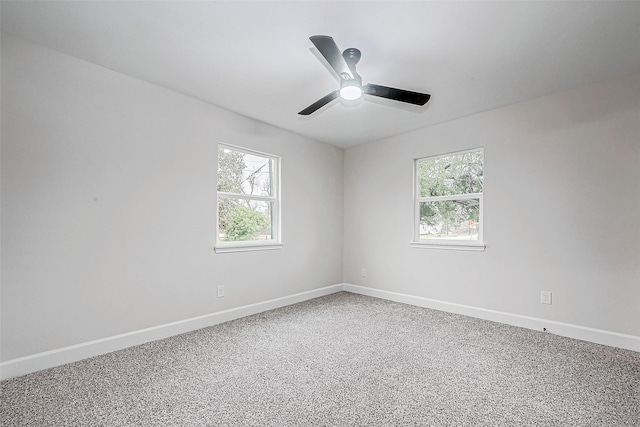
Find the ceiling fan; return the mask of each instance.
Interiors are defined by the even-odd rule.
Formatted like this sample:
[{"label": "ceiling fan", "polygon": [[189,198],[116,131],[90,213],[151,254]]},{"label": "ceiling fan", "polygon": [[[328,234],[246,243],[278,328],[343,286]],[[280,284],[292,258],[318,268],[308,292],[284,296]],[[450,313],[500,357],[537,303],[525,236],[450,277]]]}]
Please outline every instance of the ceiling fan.
[{"label": "ceiling fan", "polygon": [[340,78],[340,89],[330,93],[309,106],[298,113],[300,115],[309,115],[335,99],[340,97],[346,100],[356,100],[364,94],[380,97],[421,106],[429,101],[431,95],[421,93],[372,84],[362,85],[362,78],[356,71],[355,67],[361,57],[361,53],[358,49],[350,48],[341,53],[332,37],[324,35],[310,36],[311,41]]}]

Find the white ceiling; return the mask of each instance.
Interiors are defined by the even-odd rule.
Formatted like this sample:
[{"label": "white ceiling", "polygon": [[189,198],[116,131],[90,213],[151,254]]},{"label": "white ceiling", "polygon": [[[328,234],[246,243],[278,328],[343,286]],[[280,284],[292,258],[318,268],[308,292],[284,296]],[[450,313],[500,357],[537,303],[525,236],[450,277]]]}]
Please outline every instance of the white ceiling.
[{"label": "white ceiling", "polygon": [[[274,1],[242,2],[10,2],[2,1],[2,31],[131,76],[183,93],[238,113],[325,142],[346,148],[463,116],[640,70],[640,2],[428,2],[318,1],[308,2]],[[307,37],[318,34],[331,35],[342,50],[354,46],[363,52],[358,68],[364,83],[373,83],[432,94],[431,101],[422,108],[368,96],[356,106],[345,106],[338,100],[307,118],[296,113],[338,87],[338,82],[317,58]]]}]

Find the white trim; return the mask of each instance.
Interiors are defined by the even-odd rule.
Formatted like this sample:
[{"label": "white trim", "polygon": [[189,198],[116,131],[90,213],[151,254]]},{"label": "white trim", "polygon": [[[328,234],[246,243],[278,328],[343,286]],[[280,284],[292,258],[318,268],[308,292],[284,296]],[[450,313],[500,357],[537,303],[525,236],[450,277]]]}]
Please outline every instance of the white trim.
[{"label": "white trim", "polygon": [[417,202],[425,202],[448,201],[464,200],[473,199],[480,199],[483,197],[483,193],[467,193],[463,194],[458,194],[452,195],[438,196],[418,197],[416,198]]},{"label": "white trim", "polygon": [[243,199],[257,201],[271,202],[272,203],[277,202],[277,198],[273,196],[255,195],[251,195],[235,193],[224,192],[218,191],[218,197],[228,198],[235,199]]},{"label": "white trim", "polygon": [[213,248],[216,253],[229,253],[242,252],[253,251],[274,250],[281,249],[284,245],[281,243],[261,243],[253,242],[246,244],[240,244],[218,245]]},{"label": "white trim", "polygon": [[241,152],[245,154],[254,155],[273,158],[280,158],[278,156],[268,153],[250,148],[247,148],[242,146],[226,143],[227,142],[218,141],[218,146],[223,146],[223,148]]},{"label": "white trim", "polygon": [[541,331],[546,328],[547,332],[562,336],[625,349],[640,352],[640,336],[636,336],[544,319],[487,309],[459,304],[438,300],[349,284],[343,284],[345,291],[422,307],[479,318],[520,327]]},{"label": "white trim", "polygon": [[457,151],[449,152],[433,155],[429,155],[425,157],[418,157],[413,160],[426,160],[438,158],[442,157],[458,155],[462,155],[475,152],[482,151],[484,152],[484,146],[479,146],[474,148]]},{"label": "white trim", "polygon": [[640,352],[640,337],[609,331],[476,307],[349,284],[343,283],[244,306],[109,337],[10,360],[0,363],[0,381],[111,352],[184,333],[315,298],[344,291],[402,303],[444,311],[541,331],[546,328],[548,332],[567,337]]},{"label": "white trim", "polygon": [[486,247],[483,243],[479,243],[470,241],[439,240],[427,240],[425,241],[430,243],[414,242],[410,243],[412,248],[429,249],[460,250],[467,251],[484,251]]},{"label": "white trim", "polygon": [[0,363],[0,380],[11,378],[96,356],[184,333],[259,313],[342,291],[343,284],[329,286],[257,303],[157,326],[78,344],[62,348],[10,360]]}]

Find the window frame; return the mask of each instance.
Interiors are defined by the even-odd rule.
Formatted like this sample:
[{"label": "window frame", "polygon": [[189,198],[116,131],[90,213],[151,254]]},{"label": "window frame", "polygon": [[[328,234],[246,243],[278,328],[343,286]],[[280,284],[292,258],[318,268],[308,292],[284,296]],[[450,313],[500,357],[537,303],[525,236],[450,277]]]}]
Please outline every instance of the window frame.
[{"label": "window frame", "polygon": [[[484,178],[483,181],[483,188],[481,193],[467,193],[442,196],[434,196],[424,197],[420,196],[419,163],[421,161],[456,155],[462,155],[475,152],[482,152],[483,160],[483,178],[484,176],[484,147],[478,147],[476,148],[424,157],[416,158],[413,161],[413,188],[414,208],[413,239],[410,245],[415,248],[475,251],[484,251],[486,247],[484,240],[484,204],[483,200],[484,190]],[[420,204],[424,202],[431,202],[453,200],[466,200],[469,199],[479,199],[478,226],[478,240],[437,239],[426,241],[420,239]]]},{"label": "window frame", "polygon": [[[227,143],[220,142],[217,144],[216,157],[216,184],[219,165],[218,151],[222,148],[250,155],[261,157],[268,158],[271,163],[271,168],[270,185],[272,194],[268,196],[262,195],[252,195],[228,192],[218,191],[216,186],[216,229],[214,251],[217,253],[225,253],[270,250],[281,249],[283,246],[281,238],[281,157],[271,154]],[[220,240],[219,214],[220,198],[241,199],[266,202],[272,204],[271,220],[271,231],[272,239],[268,240],[238,241],[228,242]]]}]

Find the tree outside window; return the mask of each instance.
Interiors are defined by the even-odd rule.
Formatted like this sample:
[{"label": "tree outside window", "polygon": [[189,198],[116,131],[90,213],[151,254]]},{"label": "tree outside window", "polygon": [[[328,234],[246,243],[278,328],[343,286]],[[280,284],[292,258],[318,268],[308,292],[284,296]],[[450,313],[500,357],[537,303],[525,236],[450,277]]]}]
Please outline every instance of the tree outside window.
[{"label": "tree outside window", "polygon": [[465,241],[482,242],[482,217],[484,156],[483,149],[470,151],[420,159],[416,159],[416,208],[415,241],[436,244],[450,242],[457,242],[461,244]]},{"label": "tree outside window", "polygon": [[279,161],[277,157],[233,146],[219,145],[218,152],[218,171],[217,175],[218,187],[218,244],[250,242],[272,242],[278,240],[279,219],[278,179]]}]

